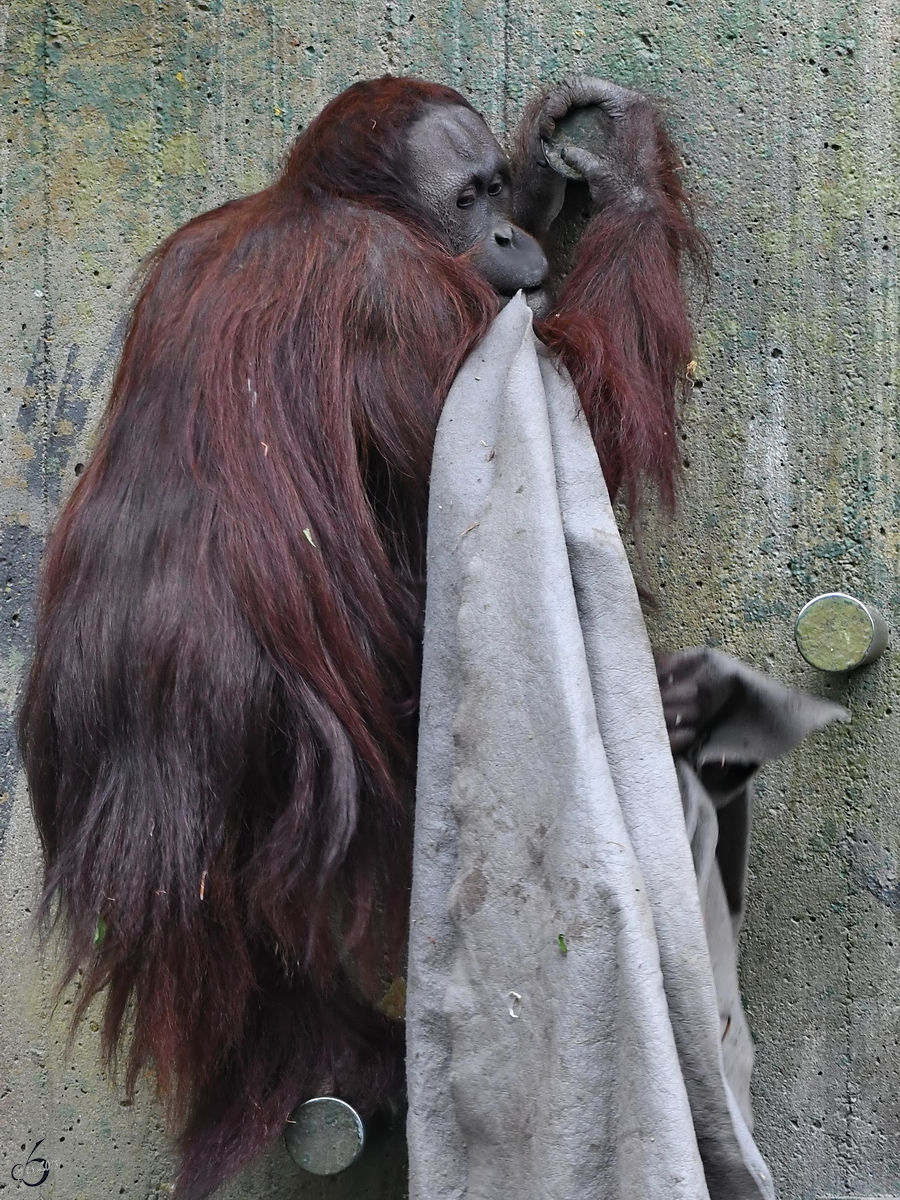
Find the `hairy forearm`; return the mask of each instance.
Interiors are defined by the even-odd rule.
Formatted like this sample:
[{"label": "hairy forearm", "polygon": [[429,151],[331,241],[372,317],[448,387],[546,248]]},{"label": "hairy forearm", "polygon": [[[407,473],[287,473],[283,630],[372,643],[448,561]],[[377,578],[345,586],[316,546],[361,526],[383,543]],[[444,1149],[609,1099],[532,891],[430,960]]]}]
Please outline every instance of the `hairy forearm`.
[{"label": "hairy forearm", "polygon": [[663,193],[651,203],[634,204],[630,197],[616,197],[595,214],[581,239],[574,267],[562,286],[551,315],[537,327],[540,338],[556,352],[573,377],[593,431],[610,490],[614,493],[623,484],[632,502],[637,502],[642,478],[654,479],[664,501],[673,501],[677,474],[675,435],[677,393],[691,356],[693,336],[681,275],[682,259],[703,245],[683,209]]}]

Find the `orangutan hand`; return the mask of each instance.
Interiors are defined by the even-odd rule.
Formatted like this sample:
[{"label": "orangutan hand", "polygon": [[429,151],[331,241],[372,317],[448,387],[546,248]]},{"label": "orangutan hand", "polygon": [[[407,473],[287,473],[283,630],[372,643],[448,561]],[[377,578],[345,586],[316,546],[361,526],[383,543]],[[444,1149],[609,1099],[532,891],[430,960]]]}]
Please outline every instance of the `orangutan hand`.
[{"label": "orangutan hand", "polygon": [[700,680],[706,669],[702,650],[667,655],[655,655],[657,675],[670,745],[673,755],[682,753],[695,743],[712,718],[717,708],[717,702],[710,691]]}]

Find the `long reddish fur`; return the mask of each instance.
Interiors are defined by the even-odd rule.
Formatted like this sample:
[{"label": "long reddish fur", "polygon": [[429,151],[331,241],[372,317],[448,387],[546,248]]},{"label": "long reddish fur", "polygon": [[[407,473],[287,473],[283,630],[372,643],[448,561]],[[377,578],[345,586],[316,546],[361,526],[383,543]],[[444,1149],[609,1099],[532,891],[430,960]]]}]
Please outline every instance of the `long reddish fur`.
[{"label": "long reddish fur", "polygon": [[[623,166],[620,192],[611,189],[607,201],[592,218],[579,244],[577,259],[562,288],[553,313],[538,325],[537,333],[566,366],[581,397],[611,495],[624,491],[633,517],[643,506],[645,481],[652,482],[664,507],[674,506],[679,475],[677,447],[677,403],[684,391],[694,336],[682,280],[682,270],[688,261],[702,280],[707,270],[708,246],[695,224],[681,179],[679,157],[659,113],[648,104],[639,104],[617,119],[615,152]],[[540,96],[525,113],[517,138],[517,157],[528,154],[529,132],[541,106]],[[640,164],[640,180],[628,175]]]},{"label": "long reddish fur", "polygon": [[[267,190],[198,217],[170,237],[150,258],[127,335],[99,445],[50,538],[45,558],[36,652],[21,709],[20,739],[46,866],[42,918],[63,923],[68,951],[66,983],[83,971],[75,1020],[104,992],[103,1047],[111,1067],[124,1044],[126,1087],[150,1064],[181,1132],[180,1197],[204,1196],[277,1136],[294,1104],[316,1092],[335,1092],[366,1111],[403,1083],[403,1026],[380,1011],[379,997],[403,955],[408,905],[428,478],[436,422],[452,379],[495,315],[499,301],[463,258],[453,258],[410,198],[404,135],[426,105],[467,103],[449,88],[389,77],[355,86],[330,103],[294,145],[280,179]],[[580,389],[612,487],[649,472],[667,489],[672,478],[671,388],[689,349],[677,284],[679,227],[618,215],[590,229],[584,253],[542,335],[558,351]],[[683,204],[668,166],[669,216]]]}]

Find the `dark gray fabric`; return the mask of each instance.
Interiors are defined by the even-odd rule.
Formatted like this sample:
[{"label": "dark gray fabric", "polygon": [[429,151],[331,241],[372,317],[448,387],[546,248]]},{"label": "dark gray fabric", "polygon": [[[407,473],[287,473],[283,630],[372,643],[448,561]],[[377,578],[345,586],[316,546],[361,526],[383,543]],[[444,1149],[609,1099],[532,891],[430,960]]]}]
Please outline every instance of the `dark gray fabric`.
[{"label": "dark gray fabric", "polygon": [[753,1043],[741,1003],[737,966],[737,940],[746,902],[747,866],[753,799],[751,778],[762,764],[792,750],[805,736],[835,720],[850,719],[844,708],[788,687],[713,649],[699,649],[672,656],[673,666],[679,658],[690,658],[693,668],[692,677],[709,698],[714,717],[693,748],[675,760],[691,849],[718,1000],[724,1070],[730,1087],[751,1130],[750,1080],[753,1062]]},{"label": "dark gray fabric", "polygon": [[[585,420],[573,390],[533,337],[528,307],[518,298],[508,305],[455,381],[443,413],[435,450],[429,524],[428,576],[407,1012],[411,1200],[681,1200],[756,1200],[773,1195],[771,1181],[725,1075],[718,1001],[692,854],[640,606]],[[697,801],[693,845],[710,881],[716,848]]]}]

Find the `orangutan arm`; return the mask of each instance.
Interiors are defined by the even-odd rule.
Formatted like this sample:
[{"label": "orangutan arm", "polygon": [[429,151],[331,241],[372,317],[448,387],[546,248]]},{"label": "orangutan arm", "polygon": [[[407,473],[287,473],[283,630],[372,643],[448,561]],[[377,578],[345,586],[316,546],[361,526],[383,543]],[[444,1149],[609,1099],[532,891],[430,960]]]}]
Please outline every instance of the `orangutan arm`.
[{"label": "orangutan arm", "polygon": [[[556,301],[549,316],[537,326],[539,335],[569,370],[585,408],[612,495],[623,485],[633,508],[639,506],[642,479],[656,483],[664,503],[672,503],[677,476],[676,395],[690,360],[693,335],[680,274],[686,256],[703,263],[706,245],[691,220],[688,202],[679,177],[678,155],[653,105],[638,93],[589,77],[578,75],[547,92],[529,107],[520,126],[514,163],[517,221],[542,239],[550,261]],[[566,145],[561,151],[565,164],[580,173],[584,181],[566,181],[548,166],[543,147],[569,110],[593,105],[607,121],[608,133],[602,155]]]}]

